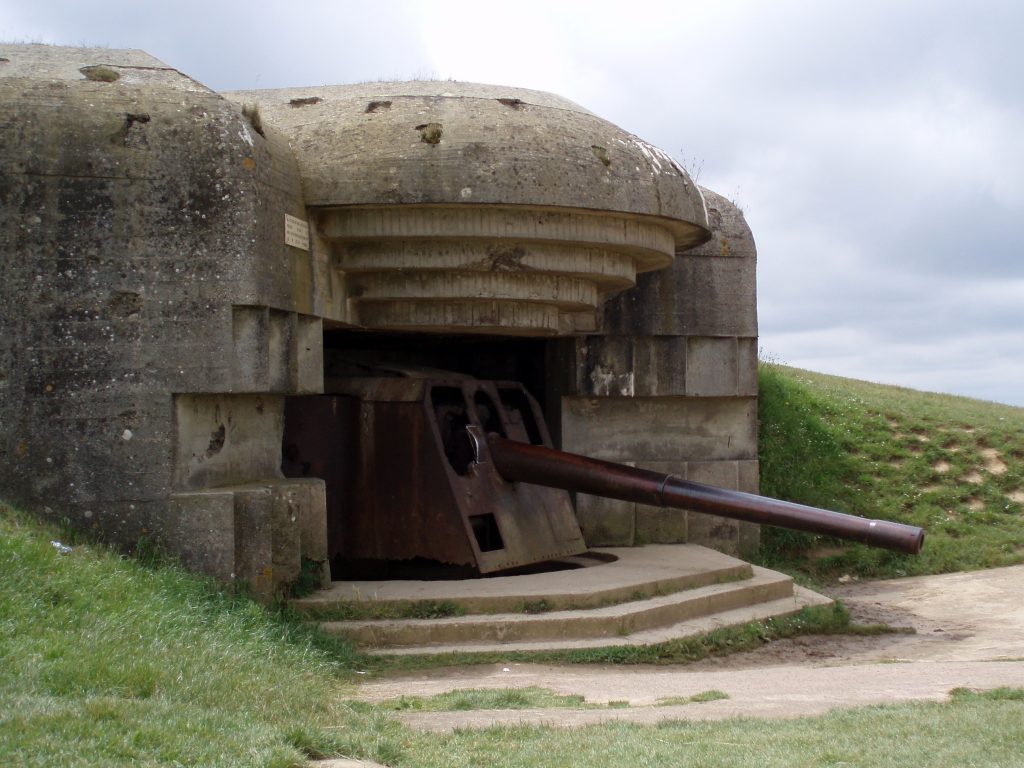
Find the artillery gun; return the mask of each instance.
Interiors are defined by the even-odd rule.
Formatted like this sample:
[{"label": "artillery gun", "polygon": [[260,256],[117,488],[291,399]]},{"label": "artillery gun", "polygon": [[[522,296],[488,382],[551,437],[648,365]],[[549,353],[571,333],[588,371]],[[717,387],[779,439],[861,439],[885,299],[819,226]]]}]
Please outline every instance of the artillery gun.
[{"label": "artillery gun", "polygon": [[683,478],[555,450],[539,404],[519,382],[484,381],[452,374],[431,375],[395,369],[389,375],[327,380],[325,388],[330,394],[290,399],[285,413],[284,470],[288,476],[312,475],[327,480],[329,554],[334,562],[348,564],[421,560],[461,566],[481,575],[582,554],[587,548],[568,493],[583,493],[809,531],[912,554],[919,553],[925,536],[921,528],[883,520],[868,519],[688,481]]}]

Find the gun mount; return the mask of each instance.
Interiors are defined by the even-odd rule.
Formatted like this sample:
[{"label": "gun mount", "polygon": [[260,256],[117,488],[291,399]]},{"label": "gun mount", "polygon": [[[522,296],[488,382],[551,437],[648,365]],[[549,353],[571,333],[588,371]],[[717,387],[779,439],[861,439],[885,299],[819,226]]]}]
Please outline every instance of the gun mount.
[{"label": "gun mount", "polygon": [[290,398],[286,406],[283,468],[286,475],[324,477],[327,488],[329,555],[334,563],[365,563],[425,560],[467,567],[477,574],[486,574],[584,553],[587,547],[568,493],[575,492],[683,509],[820,533],[913,554],[919,552],[925,535],[921,529],[888,521],[867,519],[687,481],[682,478],[554,450],[539,404],[520,383],[477,380],[450,374],[394,369],[381,376],[329,380],[324,388],[331,394]]}]

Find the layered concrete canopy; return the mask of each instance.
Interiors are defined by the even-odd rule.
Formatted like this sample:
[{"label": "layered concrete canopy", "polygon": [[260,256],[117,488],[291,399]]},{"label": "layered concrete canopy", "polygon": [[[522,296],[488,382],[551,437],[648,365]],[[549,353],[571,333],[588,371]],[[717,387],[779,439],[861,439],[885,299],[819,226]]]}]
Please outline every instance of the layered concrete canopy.
[{"label": "layered concrete canopy", "polygon": [[572,329],[577,314],[593,314],[605,293],[633,286],[636,273],[669,266],[675,252],[707,240],[707,211],[700,192],[671,156],[563,98],[537,91],[473,84],[429,81],[385,83],[229,93],[228,98],[258,107],[261,119],[285,134],[298,162],[306,204],[316,210],[317,227],[348,277],[353,321],[371,328],[448,332],[452,331],[544,335]]},{"label": "layered concrete canopy", "polygon": [[[521,89],[442,82],[387,83],[218,94],[141,51],[0,44],[0,322],[0,498],[57,519],[64,517],[126,546],[153,536],[194,566],[224,579],[243,579],[265,593],[297,577],[302,560],[325,560],[325,492],[322,477],[284,477],[281,451],[287,400],[320,395],[343,350],[358,347],[366,354],[482,375],[494,370],[530,373],[555,437],[568,449],[644,464],[746,490],[756,490],[756,325],[753,240],[740,212],[727,200],[699,188],[667,154],[561,97]],[[591,545],[692,540],[731,550],[751,546],[750,527],[706,523],[704,516],[664,512],[656,519],[641,507],[580,498],[579,519]],[[478,338],[478,346],[427,343],[441,333]]]}]

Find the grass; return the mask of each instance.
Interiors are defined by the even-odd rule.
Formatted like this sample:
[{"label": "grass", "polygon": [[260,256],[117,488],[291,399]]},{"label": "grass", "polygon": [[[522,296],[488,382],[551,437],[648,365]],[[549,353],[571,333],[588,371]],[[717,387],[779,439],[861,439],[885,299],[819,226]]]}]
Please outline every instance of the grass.
[{"label": "grass", "polygon": [[950,691],[950,695],[955,700],[978,701],[1024,701],[1024,689],[1020,689],[1005,687],[984,691],[977,691],[965,688],[957,688]]},{"label": "grass", "polygon": [[[399,767],[426,766],[800,765],[897,766],[1024,765],[1024,690],[957,691],[945,703],[873,707],[787,721],[674,722],[653,728],[614,722],[580,729],[495,728],[441,735],[409,731],[388,714],[403,709],[447,707],[582,706],[578,698],[537,691],[458,692],[445,698],[411,699],[390,709],[352,704],[354,671],[401,669],[415,660],[368,660],[346,644],[309,630],[284,610],[269,610],[156,558],[130,559],[69,537],[0,506],[0,764],[32,766],[298,766],[316,756],[352,756]],[[769,365],[762,370],[762,488],[767,494],[846,511],[924,525],[929,530],[924,555],[916,559],[765,529],[765,563],[794,568],[805,577],[827,581],[844,576],[888,576],[987,567],[1024,561],[1024,512],[1018,497],[1024,485],[1024,410],[836,379]],[[679,663],[806,632],[878,632],[886,627],[853,627],[841,606],[642,649],[625,647],[540,657],[553,662]],[[411,608],[414,613],[445,613],[444,605]],[[679,704],[719,698],[719,692],[708,691]],[[62,554],[50,541],[56,537],[72,549]],[[490,659],[447,657],[446,664]]]},{"label": "grass", "polygon": [[262,119],[259,106],[256,102],[242,105],[242,114],[247,119],[254,130],[260,135],[265,137],[264,127],[262,123]]},{"label": "grass", "polygon": [[111,83],[116,81],[120,78],[120,74],[115,70],[109,67],[102,65],[94,65],[80,68],[80,72],[89,80],[99,82]]},{"label": "grass", "polygon": [[0,506],[0,754],[4,765],[41,766],[149,765],[288,766],[301,764],[306,755],[322,753],[372,755],[392,752],[387,721],[347,710],[340,703],[339,692],[348,688],[346,675],[356,658],[352,649],[243,598],[226,594],[214,585],[167,564],[150,567],[94,546],[76,544],[64,555],[50,542],[55,533]]},{"label": "grass", "polygon": [[428,697],[405,696],[376,703],[373,708],[388,711],[456,711],[479,710],[510,710],[544,708],[568,708],[572,709],[593,708],[598,705],[588,705],[581,695],[561,695],[546,689],[535,687],[509,689],[459,689]]},{"label": "grass", "polygon": [[729,699],[729,695],[724,692],[713,689],[686,697],[666,697],[658,699],[657,706],[669,706],[684,705],[692,703],[699,703]]},{"label": "grass", "polygon": [[540,727],[498,727],[482,730],[465,730],[447,735],[412,734],[402,768],[437,766],[493,766],[497,768],[536,768],[586,765],[590,768],[621,766],[695,766],[787,768],[794,766],[839,766],[861,768],[896,765],[906,768],[952,768],[960,766],[1020,766],[1024,761],[1024,701],[1008,693],[1002,696],[957,694],[949,702],[876,707],[839,711],[821,717],[781,720],[736,719],[722,722],[671,721],[656,727],[614,723],[569,730]]},{"label": "grass", "polygon": [[760,564],[800,574],[813,582],[828,583],[840,578],[881,578],[980,569],[1024,562],[1024,409],[822,375],[772,364],[761,365],[760,424],[761,492],[766,495],[868,517],[879,517],[920,526],[927,530],[924,551],[915,557],[776,528],[763,528]]}]

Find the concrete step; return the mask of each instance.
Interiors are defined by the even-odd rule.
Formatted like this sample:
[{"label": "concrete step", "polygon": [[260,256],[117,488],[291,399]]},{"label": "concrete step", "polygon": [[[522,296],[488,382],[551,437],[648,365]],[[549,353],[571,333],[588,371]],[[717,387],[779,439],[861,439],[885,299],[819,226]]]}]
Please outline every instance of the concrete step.
[{"label": "concrete step", "polygon": [[561,639],[514,642],[472,642],[370,649],[372,655],[439,655],[457,653],[490,653],[564,651],[605,648],[615,646],[644,646],[708,634],[724,627],[739,626],[752,622],[793,615],[808,606],[830,604],[833,600],[800,587],[794,587],[794,595],[771,601],[720,612],[616,638]]},{"label": "concrete step", "polygon": [[555,611],[535,614],[509,613],[459,616],[431,619],[340,621],[323,622],[320,626],[325,631],[346,637],[360,645],[376,648],[419,648],[421,652],[441,652],[434,648],[465,644],[481,645],[498,644],[507,649],[509,643],[556,643],[581,640],[599,640],[604,645],[616,645],[632,635],[674,625],[683,622],[781,600],[793,601],[793,585],[790,577],[761,568],[753,568],[753,576],[749,579],[705,586],[598,608]]},{"label": "concrete step", "polygon": [[521,613],[532,610],[558,611],[601,607],[752,577],[751,565],[741,560],[697,545],[649,545],[641,547],[595,549],[581,556],[567,559],[575,569],[513,576],[503,576],[455,581],[337,581],[329,588],[290,602],[293,607],[313,619],[344,618],[353,614],[371,615],[383,608],[391,608],[393,613],[418,604],[447,604],[465,614]]}]

